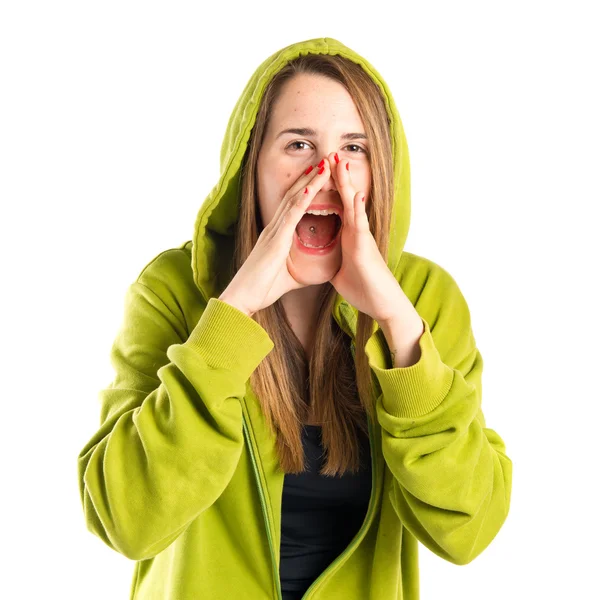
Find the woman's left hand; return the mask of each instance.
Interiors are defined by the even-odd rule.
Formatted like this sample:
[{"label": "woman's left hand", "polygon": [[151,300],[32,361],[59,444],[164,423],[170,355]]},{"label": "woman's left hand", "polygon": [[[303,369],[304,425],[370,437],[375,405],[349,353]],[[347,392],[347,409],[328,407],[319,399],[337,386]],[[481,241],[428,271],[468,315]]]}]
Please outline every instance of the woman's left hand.
[{"label": "woman's left hand", "polygon": [[340,295],[358,310],[370,316],[380,324],[390,320],[398,311],[403,291],[381,255],[370,229],[366,211],[365,192],[355,189],[351,180],[351,172],[347,169],[348,159],[336,163],[333,152],[328,158],[332,175],[343,204],[342,229],[340,236],[342,259],[341,267],[330,281]]}]

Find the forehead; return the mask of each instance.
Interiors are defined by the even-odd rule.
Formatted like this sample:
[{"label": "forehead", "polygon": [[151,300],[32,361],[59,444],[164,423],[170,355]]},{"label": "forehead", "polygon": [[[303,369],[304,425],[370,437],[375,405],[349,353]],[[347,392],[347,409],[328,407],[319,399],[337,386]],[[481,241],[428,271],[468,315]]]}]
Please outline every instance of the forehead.
[{"label": "forehead", "polygon": [[322,75],[307,74],[303,73],[295,76],[283,85],[279,96],[274,105],[270,120],[271,129],[277,129],[276,134],[281,128],[302,126],[313,127],[319,131],[338,127],[344,129],[353,126],[358,130],[362,128],[362,121],[355,104],[348,91],[340,83]]}]

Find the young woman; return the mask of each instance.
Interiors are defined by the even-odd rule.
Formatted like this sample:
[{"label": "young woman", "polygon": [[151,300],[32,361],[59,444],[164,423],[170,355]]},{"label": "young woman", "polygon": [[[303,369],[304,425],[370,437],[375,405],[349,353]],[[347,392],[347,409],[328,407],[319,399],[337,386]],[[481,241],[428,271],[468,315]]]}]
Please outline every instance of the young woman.
[{"label": "young woman", "polygon": [[475,344],[467,302],[449,273],[430,260],[404,251],[410,216],[410,175],[408,150],[400,117],[387,84],[370,63],[337,40],[323,37],[290,45],[265,60],[250,79],[234,109],[221,148],[221,177],[199,210],[192,239],[151,259],[128,289],[123,322],[110,353],[117,376],[101,394],[101,426],[78,456],[80,493],[88,529],[115,550],[136,562],[131,599],[396,599],[415,600],[419,597],[418,541],[447,561],[460,565],[470,562],[492,542],[509,513],[512,466],[501,437],[486,425],[481,408],[482,357]]}]

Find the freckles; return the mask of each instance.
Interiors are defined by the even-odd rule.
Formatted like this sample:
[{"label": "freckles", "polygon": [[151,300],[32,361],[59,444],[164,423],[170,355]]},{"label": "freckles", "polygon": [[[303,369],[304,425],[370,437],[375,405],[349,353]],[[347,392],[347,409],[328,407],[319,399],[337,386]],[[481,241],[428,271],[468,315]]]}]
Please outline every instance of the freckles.
[{"label": "freckles", "polygon": [[286,178],[290,179],[289,178],[291,177],[291,173],[287,173]]}]

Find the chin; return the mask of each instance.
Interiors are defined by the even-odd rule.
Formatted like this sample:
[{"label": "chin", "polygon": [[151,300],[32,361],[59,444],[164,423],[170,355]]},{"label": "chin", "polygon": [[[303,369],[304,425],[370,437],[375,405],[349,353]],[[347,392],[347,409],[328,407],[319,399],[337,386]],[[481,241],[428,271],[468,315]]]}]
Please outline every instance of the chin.
[{"label": "chin", "polygon": [[319,285],[330,281],[340,269],[342,261],[341,252],[336,249],[331,254],[324,256],[308,256],[292,249],[288,262],[288,269],[293,278],[300,283],[306,285]]}]

